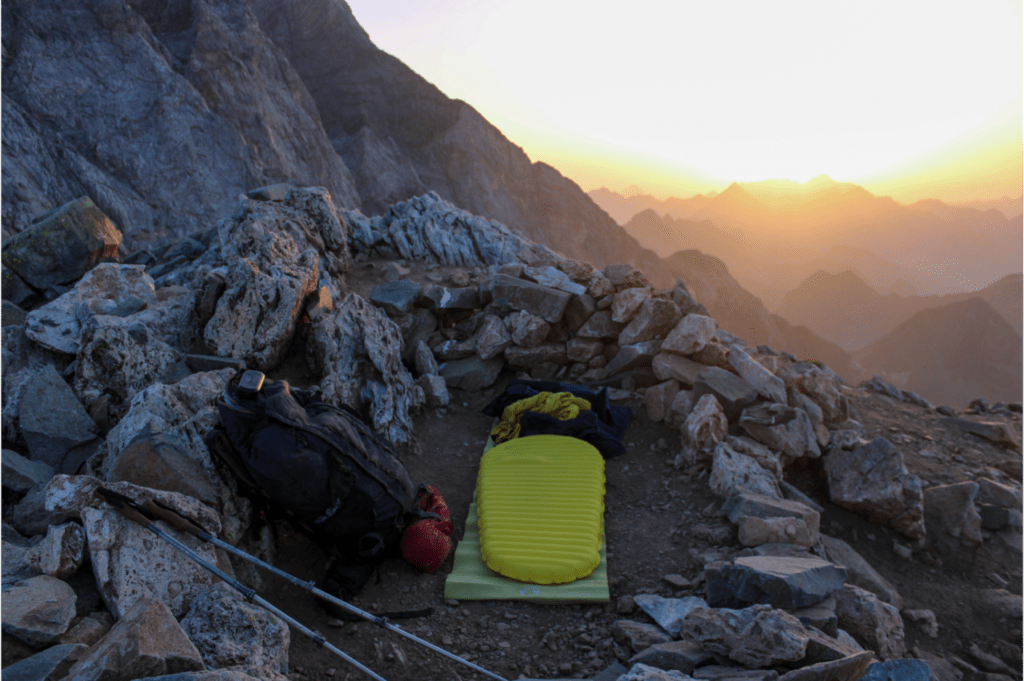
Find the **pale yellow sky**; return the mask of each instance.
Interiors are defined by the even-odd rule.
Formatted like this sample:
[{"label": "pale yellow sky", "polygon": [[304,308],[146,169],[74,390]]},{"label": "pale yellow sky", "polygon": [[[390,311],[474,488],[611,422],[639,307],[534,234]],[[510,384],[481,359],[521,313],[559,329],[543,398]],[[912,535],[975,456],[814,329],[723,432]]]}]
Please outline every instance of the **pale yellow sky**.
[{"label": "pale yellow sky", "polygon": [[587,190],[604,185],[620,190],[633,183],[659,196],[686,196],[740,181],[786,178],[801,182],[825,172],[836,180],[859,182],[872,191],[906,201],[929,197],[953,201],[1021,195],[1022,175],[1021,118],[1024,57],[1021,0],[922,3],[897,0],[746,2],[631,2],[540,0],[351,0],[350,7],[375,44],[399,58],[449,96],[469,102],[533,159],[550,163]]}]

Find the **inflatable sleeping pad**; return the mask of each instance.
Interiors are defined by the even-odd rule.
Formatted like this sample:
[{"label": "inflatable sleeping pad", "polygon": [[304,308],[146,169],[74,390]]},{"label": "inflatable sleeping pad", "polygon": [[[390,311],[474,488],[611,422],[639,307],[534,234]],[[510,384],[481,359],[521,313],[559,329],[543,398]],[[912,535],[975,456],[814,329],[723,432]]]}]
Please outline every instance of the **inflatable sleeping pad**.
[{"label": "inflatable sleeping pad", "polygon": [[478,481],[478,517],[482,558],[490,569],[508,578],[539,584],[557,584],[571,582],[587,576],[599,565],[602,540],[605,482],[604,460],[596,448],[577,438],[552,435],[536,435],[509,440],[487,451],[481,459]]}]

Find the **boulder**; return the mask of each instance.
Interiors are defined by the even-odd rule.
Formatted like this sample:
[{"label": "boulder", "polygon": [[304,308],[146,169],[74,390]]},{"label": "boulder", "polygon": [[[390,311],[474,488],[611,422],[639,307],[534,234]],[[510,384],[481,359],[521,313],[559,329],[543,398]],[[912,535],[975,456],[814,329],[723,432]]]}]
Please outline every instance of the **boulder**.
[{"label": "boulder", "polygon": [[0,326],[6,327],[7,326],[24,325],[27,320],[27,312],[14,303],[9,300],[2,300],[2,313],[0,313]]},{"label": "boulder", "polygon": [[805,411],[788,407],[774,403],[763,403],[744,408],[738,424],[755,440],[792,458],[817,458],[821,456],[817,436]]},{"label": "boulder", "polygon": [[789,398],[789,404],[806,412],[813,430],[816,436],[819,447],[824,447],[829,443],[830,437],[830,431],[825,427],[823,417],[822,411],[816,403],[804,394],[795,390],[791,389],[786,392]]},{"label": "boulder", "polygon": [[610,340],[617,340],[625,325],[613,321],[611,312],[607,310],[599,310],[589,317],[586,323],[581,326],[577,332],[577,336],[583,338],[605,339]]},{"label": "boulder", "polygon": [[736,371],[742,379],[758,392],[758,394],[777,403],[784,405],[788,403],[785,385],[782,380],[775,376],[755,361],[739,345],[734,345],[729,349],[728,362]]},{"label": "boulder", "polygon": [[809,637],[806,657],[801,661],[808,664],[835,661],[862,652],[863,648],[856,644],[852,645],[828,635],[814,627],[804,627]]},{"label": "boulder", "polygon": [[659,422],[664,420],[669,411],[673,401],[680,390],[679,382],[674,379],[670,379],[647,389],[644,398],[648,417],[653,422]]},{"label": "boulder", "polygon": [[839,626],[875,652],[881,660],[894,660],[904,657],[904,626],[898,610],[893,606],[881,601],[872,593],[858,587],[848,584],[835,592],[836,610]]},{"label": "boulder", "polygon": [[479,309],[482,304],[479,288],[475,287],[449,287],[437,285],[433,285],[423,291],[422,297],[434,313],[443,310],[472,310]]},{"label": "boulder", "polygon": [[183,631],[169,608],[158,599],[143,595],[119,620],[107,635],[96,644],[69,670],[68,678],[127,680],[206,669],[202,657]]},{"label": "boulder", "polygon": [[67,631],[61,639],[61,644],[82,644],[90,646],[101,640],[112,627],[113,621],[108,613],[95,613],[95,616],[88,616],[81,619],[77,624]]},{"label": "boulder", "polygon": [[634,653],[641,651],[652,645],[669,642],[671,638],[663,629],[655,625],[637,622],[630,620],[619,620],[612,625],[611,632],[614,638],[620,643],[624,645],[628,644]]},{"label": "boulder", "polygon": [[680,308],[683,314],[689,314],[696,311],[699,305],[690,292],[684,280],[680,277],[675,284],[672,290],[672,299]]},{"label": "boulder", "polygon": [[838,619],[835,613],[835,599],[830,596],[817,603],[801,608],[795,609],[791,612],[807,627],[813,627],[831,637],[836,637],[838,630]]},{"label": "boulder", "polygon": [[713,318],[697,314],[686,314],[668,334],[663,345],[665,351],[683,355],[688,355],[699,351],[709,342],[714,335],[717,325]]},{"label": "boulder", "polygon": [[413,362],[414,367],[417,373],[421,375],[437,375],[439,368],[433,353],[424,341],[419,341],[414,351]]},{"label": "boulder", "polygon": [[1017,621],[1022,620],[1022,595],[1014,594],[1004,589],[983,589],[975,592],[974,597],[979,605],[997,618],[1004,618]]},{"label": "boulder", "polygon": [[206,666],[213,669],[248,664],[263,667],[284,674],[288,672],[288,655],[290,640],[288,624],[266,610],[242,599],[234,589],[223,583],[217,583],[196,596],[188,613],[181,621],[181,628],[199,652]]},{"label": "boulder", "polygon": [[675,598],[664,598],[656,595],[638,594],[633,597],[635,603],[672,637],[678,639],[680,635],[680,628],[688,613],[696,607],[708,608],[708,604],[705,600],[697,597]]},{"label": "boulder", "polygon": [[695,668],[713,662],[715,658],[712,653],[703,651],[699,643],[692,641],[672,641],[667,643],[655,644],[638,653],[628,660],[628,665],[642,664],[666,671],[678,671],[684,674],[692,674]]},{"label": "boulder", "polygon": [[85,555],[85,536],[81,526],[75,523],[66,523],[61,525],[50,526],[44,539],[27,552],[25,558],[28,564],[39,572],[61,580],[66,580],[74,574],[83,563]]},{"label": "boulder", "polygon": [[981,478],[977,481],[978,491],[975,499],[976,503],[998,506],[1009,509],[1021,509],[1021,491],[1019,487],[1013,487],[985,478]]},{"label": "boulder", "polygon": [[868,591],[874,594],[883,601],[895,607],[899,610],[903,610],[903,599],[893,585],[883,577],[858,553],[844,541],[827,535],[822,534],[821,538],[828,560],[847,569],[847,583]]},{"label": "boulder", "polygon": [[566,344],[566,352],[568,361],[586,363],[598,356],[602,355],[604,347],[602,340],[578,337],[570,339]]},{"label": "boulder", "polygon": [[597,309],[596,301],[591,295],[584,293],[571,297],[565,310],[563,318],[569,332],[575,334]]},{"label": "boulder", "polygon": [[52,365],[45,365],[26,386],[21,397],[18,422],[31,459],[45,464],[56,470],[65,470],[65,461],[69,467],[77,468],[99,443],[96,433],[98,428],[70,388]]},{"label": "boulder", "polygon": [[62,524],[67,521],[67,517],[62,513],[47,512],[46,507],[46,491],[47,485],[40,484],[30,489],[14,508],[10,518],[11,525],[20,533],[28,537],[46,534],[50,526]]},{"label": "boulder", "polygon": [[772,556],[739,557],[722,567],[720,575],[724,587],[733,598],[744,603],[757,603],[790,610],[809,606],[821,601],[843,586],[846,573],[845,569],[815,557],[799,558]]},{"label": "boulder", "polygon": [[609,279],[605,276],[603,272],[599,270],[595,270],[592,274],[588,284],[587,292],[591,296],[596,299],[614,294],[615,288]]},{"label": "boulder", "polygon": [[955,484],[934,487],[924,490],[923,497],[925,521],[927,529],[933,534],[942,532],[950,537],[959,538],[965,546],[977,547],[982,544],[982,520],[975,505],[975,499],[979,486],[976,482],[963,482]]},{"label": "boulder", "polygon": [[447,387],[447,383],[445,378],[439,375],[429,374],[425,374],[415,379],[415,384],[423,391],[425,400],[425,406],[429,408],[434,408],[447,406],[450,401],[450,397]]},{"label": "boulder", "polygon": [[2,449],[2,481],[3,487],[15,492],[25,493],[34,486],[47,483],[54,473],[53,467],[40,461],[32,461],[9,449]]},{"label": "boulder", "polygon": [[384,309],[387,314],[396,316],[407,314],[422,292],[423,286],[410,280],[399,280],[374,286],[370,295],[370,302],[375,305]]},{"label": "boulder", "polygon": [[734,451],[752,458],[764,469],[770,473],[777,480],[782,482],[783,468],[779,453],[771,450],[766,446],[746,436],[736,436],[730,435],[725,439],[728,445]]},{"label": "boulder", "polygon": [[1007,423],[995,421],[975,421],[967,419],[952,417],[944,417],[939,421],[946,425],[971,433],[996,444],[1005,444],[1020,448],[1021,444],[1020,437],[1016,430]]},{"label": "boulder", "polygon": [[729,497],[719,510],[719,514],[727,517],[732,523],[738,523],[743,516],[766,519],[773,518],[790,518],[799,519],[817,535],[820,522],[820,514],[802,503],[795,501],[753,493],[749,491],[739,491]]},{"label": "boulder", "polygon": [[[33,289],[19,276],[5,266],[0,265],[0,293],[2,293],[4,315],[3,326],[9,325],[6,317],[8,313],[8,303],[12,304],[17,309],[30,308],[39,302],[39,294]],[[24,319],[18,319],[17,324],[25,324]]]},{"label": "boulder", "polygon": [[696,401],[692,390],[687,390],[681,389],[675,396],[672,401],[665,416],[665,423],[668,428],[672,430],[680,430],[694,408]]},{"label": "boulder", "polygon": [[862,681],[887,681],[891,679],[898,679],[902,681],[935,681],[934,675],[927,661],[914,659],[894,659],[884,662],[876,662],[868,666],[864,675],[860,677]]},{"label": "boulder", "polygon": [[542,364],[549,362],[558,365],[565,365],[568,361],[565,344],[559,343],[544,343],[538,346],[530,348],[511,346],[505,350],[504,357],[509,367],[513,369],[528,371]]},{"label": "boulder", "polygon": [[759,518],[747,516],[740,516],[738,524],[738,537],[740,544],[746,547],[754,547],[772,543],[789,543],[812,548],[816,543],[817,535],[801,518]]},{"label": "boulder", "polygon": [[36,648],[41,648],[57,642],[66,631],[75,614],[75,592],[66,582],[47,575],[41,575],[18,582],[3,591],[2,631]]},{"label": "boulder", "polygon": [[210,507],[216,507],[218,502],[218,490],[209,474],[200,462],[186,455],[174,440],[159,434],[151,435],[148,428],[142,431],[120,452],[108,457],[106,479],[111,482],[128,482],[142,487],[179,493],[194,498]]},{"label": "boulder", "polygon": [[520,347],[533,348],[543,343],[551,328],[549,324],[541,318],[524,311],[520,311],[508,315],[504,320],[513,342]]},{"label": "boulder", "polygon": [[643,304],[651,298],[651,289],[645,287],[640,288],[626,288],[614,294],[613,303],[611,309],[613,321],[624,324],[628,324]]},{"label": "boulder", "polygon": [[677,671],[666,671],[646,665],[642,663],[637,663],[632,666],[628,672],[617,677],[617,681],[685,681],[689,678]]},{"label": "boulder", "polygon": [[938,637],[938,623],[935,615],[933,611],[926,609],[912,609],[903,611],[903,615],[917,624],[928,637],[933,639]]},{"label": "boulder", "polygon": [[619,351],[606,367],[609,375],[615,375],[621,372],[638,367],[649,367],[660,349],[661,341],[653,340],[620,347]]},{"label": "boulder", "polygon": [[729,349],[721,345],[715,339],[711,339],[703,348],[696,352],[687,356],[692,360],[707,366],[714,366],[729,371],[733,370],[732,366],[729,362]]},{"label": "boulder", "polygon": [[925,535],[923,512],[923,496],[920,480],[905,469],[901,452],[885,438],[879,438],[852,451],[832,448],[824,458],[824,466],[828,481],[830,498],[835,504],[869,517],[872,522],[888,525],[911,539],[922,539]]},{"label": "boulder", "polygon": [[711,452],[715,449],[716,445],[724,440],[728,431],[728,422],[715,396],[709,394],[700,398],[682,425],[681,430],[681,439],[684,449],[692,450],[694,461],[688,465],[699,462],[710,462],[712,457]]},{"label": "boulder", "polygon": [[603,274],[615,288],[616,291],[620,291],[626,288],[637,287],[650,287],[650,283],[642,272],[634,266],[630,264],[612,264],[604,267]]},{"label": "boulder", "polygon": [[449,361],[440,366],[439,372],[449,388],[456,388],[469,391],[478,391],[493,385],[505,364],[504,357],[496,357],[485,361],[476,356],[464,359]]},{"label": "boulder", "polygon": [[849,417],[849,408],[847,400],[839,391],[840,383],[834,375],[818,367],[812,367],[801,375],[795,383],[795,388],[808,397],[821,409],[825,425],[830,429],[834,429]]},{"label": "boulder", "polygon": [[715,444],[712,460],[712,471],[708,483],[712,490],[720,497],[727,498],[739,490],[746,491],[767,496],[782,497],[776,478],[762,467],[752,458],[734,451],[725,443],[720,441]]},{"label": "boulder", "polygon": [[532,267],[528,266],[524,268],[523,275],[527,278],[541,285],[569,293],[575,295],[585,294],[587,288],[584,286],[573,281],[568,274],[552,266],[548,265],[540,267]]},{"label": "boulder", "polygon": [[694,387],[701,373],[706,370],[706,366],[690,359],[673,353],[665,352],[663,348],[652,360],[652,367],[656,376],[660,380],[676,379],[685,387]]},{"label": "boulder", "polygon": [[513,309],[524,311],[539,317],[550,323],[559,321],[564,313],[572,294],[531,282],[497,273],[485,286],[494,300],[504,299]]},{"label": "boulder", "polygon": [[80,197],[43,216],[40,220],[5,241],[2,250],[2,264],[40,292],[55,286],[74,282],[104,259],[116,258],[122,239],[121,233],[89,197]]},{"label": "boulder", "polygon": [[578,261],[566,258],[562,260],[558,263],[558,268],[569,276],[571,280],[578,282],[589,282],[594,271],[594,267],[590,263]]},{"label": "boulder", "polygon": [[44,681],[48,679],[65,679],[69,668],[88,650],[88,645],[80,644],[62,644],[53,646],[13,664],[3,667],[3,675],[4,681]]},{"label": "boulder", "polygon": [[766,667],[783,662],[799,661],[805,656],[808,640],[802,624],[794,616],[766,605],[755,605],[744,609],[728,609],[696,608],[690,612],[682,624],[681,633],[683,640],[699,642],[705,651],[719,654],[752,668]]},{"label": "boulder", "polygon": [[422,407],[425,397],[402,362],[402,338],[397,327],[382,310],[371,305],[359,295],[350,293],[338,303],[332,312],[313,323],[306,349],[308,362],[323,378],[319,387],[326,402],[337,405],[344,404],[359,411],[366,404],[374,429],[398,445],[410,441],[413,428],[410,414]]},{"label": "boulder", "polygon": [[444,360],[449,360],[462,359],[470,356],[476,354],[476,338],[471,338],[462,341],[456,340],[446,340],[441,342],[434,346],[433,352],[437,359]]},{"label": "boulder", "polygon": [[718,399],[727,418],[731,421],[738,419],[742,410],[756,401],[757,395],[755,391],[741,379],[730,373],[720,369],[712,367],[704,370],[694,385],[694,394],[698,397],[707,394],[712,394]]},{"label": "boulder", "polygon": [[489,360],[502,355],[505,350],[512,344],[512,338],[507,329],[504,321],[498,316],[491,314],[485,314],[475,337],[476,354],[483,360]]},{"label": "boulder", "polygon": [[678,323],[681,319],[682,315],[677,305],[671,301],[654,298],[644,302],[623,331],[619,335],[618,341],[619,345],[628,345],[653,340],[667,335]]},{"label": "boulder", "polygon": [[874,658],[872,653],[865,651],[836,660],[818,663],[787,672],[778,678],[782,681],[859,681],[866,669]]},{"label": "boulder", "polygon": [[88,320],[81,330],[75,386],[76,391],[89,407],[105,393],[116,397],[112,405],[114,419],[118,419],[127,411],[130,400],[139,392],[154,383],[174,383],[190,374],[184,354],[162,341],[142,322],[133,318],[98,316]]}]

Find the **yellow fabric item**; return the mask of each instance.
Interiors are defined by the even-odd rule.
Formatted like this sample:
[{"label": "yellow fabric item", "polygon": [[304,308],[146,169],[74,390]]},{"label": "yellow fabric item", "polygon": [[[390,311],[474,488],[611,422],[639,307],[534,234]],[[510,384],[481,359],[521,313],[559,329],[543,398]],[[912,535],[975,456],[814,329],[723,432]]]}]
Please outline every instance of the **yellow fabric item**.
[{"label": "yellow fabric item", "polygon": [[578,417],[581,413],[590,410],[590,402],[584,399],[576,397],[571,393],[567,392],[556,393],[546,392],[541,392],[537,395],[519,400],[505,407],[501,420],[493,429],[491,435],[497,444],[520,436],[520,419],[524,412],[529,411],[545,413],[563,421]]},{"label": "yellow fabric item", "polygon": [[538,584],[558,584],[571,582],[589,576],[601,562],[605,482],[604,460],[596,448],[576,438],[553,435],[538,435],[512,439],[491,449],[482,456],[479,473],[477,506],[481,556],[488,568],[506,577]]}]

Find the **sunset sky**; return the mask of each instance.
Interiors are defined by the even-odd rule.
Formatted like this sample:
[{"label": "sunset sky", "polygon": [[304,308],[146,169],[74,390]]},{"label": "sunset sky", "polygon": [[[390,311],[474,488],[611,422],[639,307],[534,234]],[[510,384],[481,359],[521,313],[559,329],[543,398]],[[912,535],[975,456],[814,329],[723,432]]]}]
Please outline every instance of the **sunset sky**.
[{"label": "sunset sky", "polygon": [[920,3],[900,0],[841,2],[707,2],[535,0],[349,0],[353,13],[378,47],[396,56],[450,97],[466,100],[533,159],[549,163],[588,190],[604,186],[620,191],[635,184],[660,197],[725,188],[730,182],[785,178],[801,182],[826,172],[835,180],[857,182],[875,193],[907,202],[923,198],[963,201],[1022,195],[1023,0]]}]

